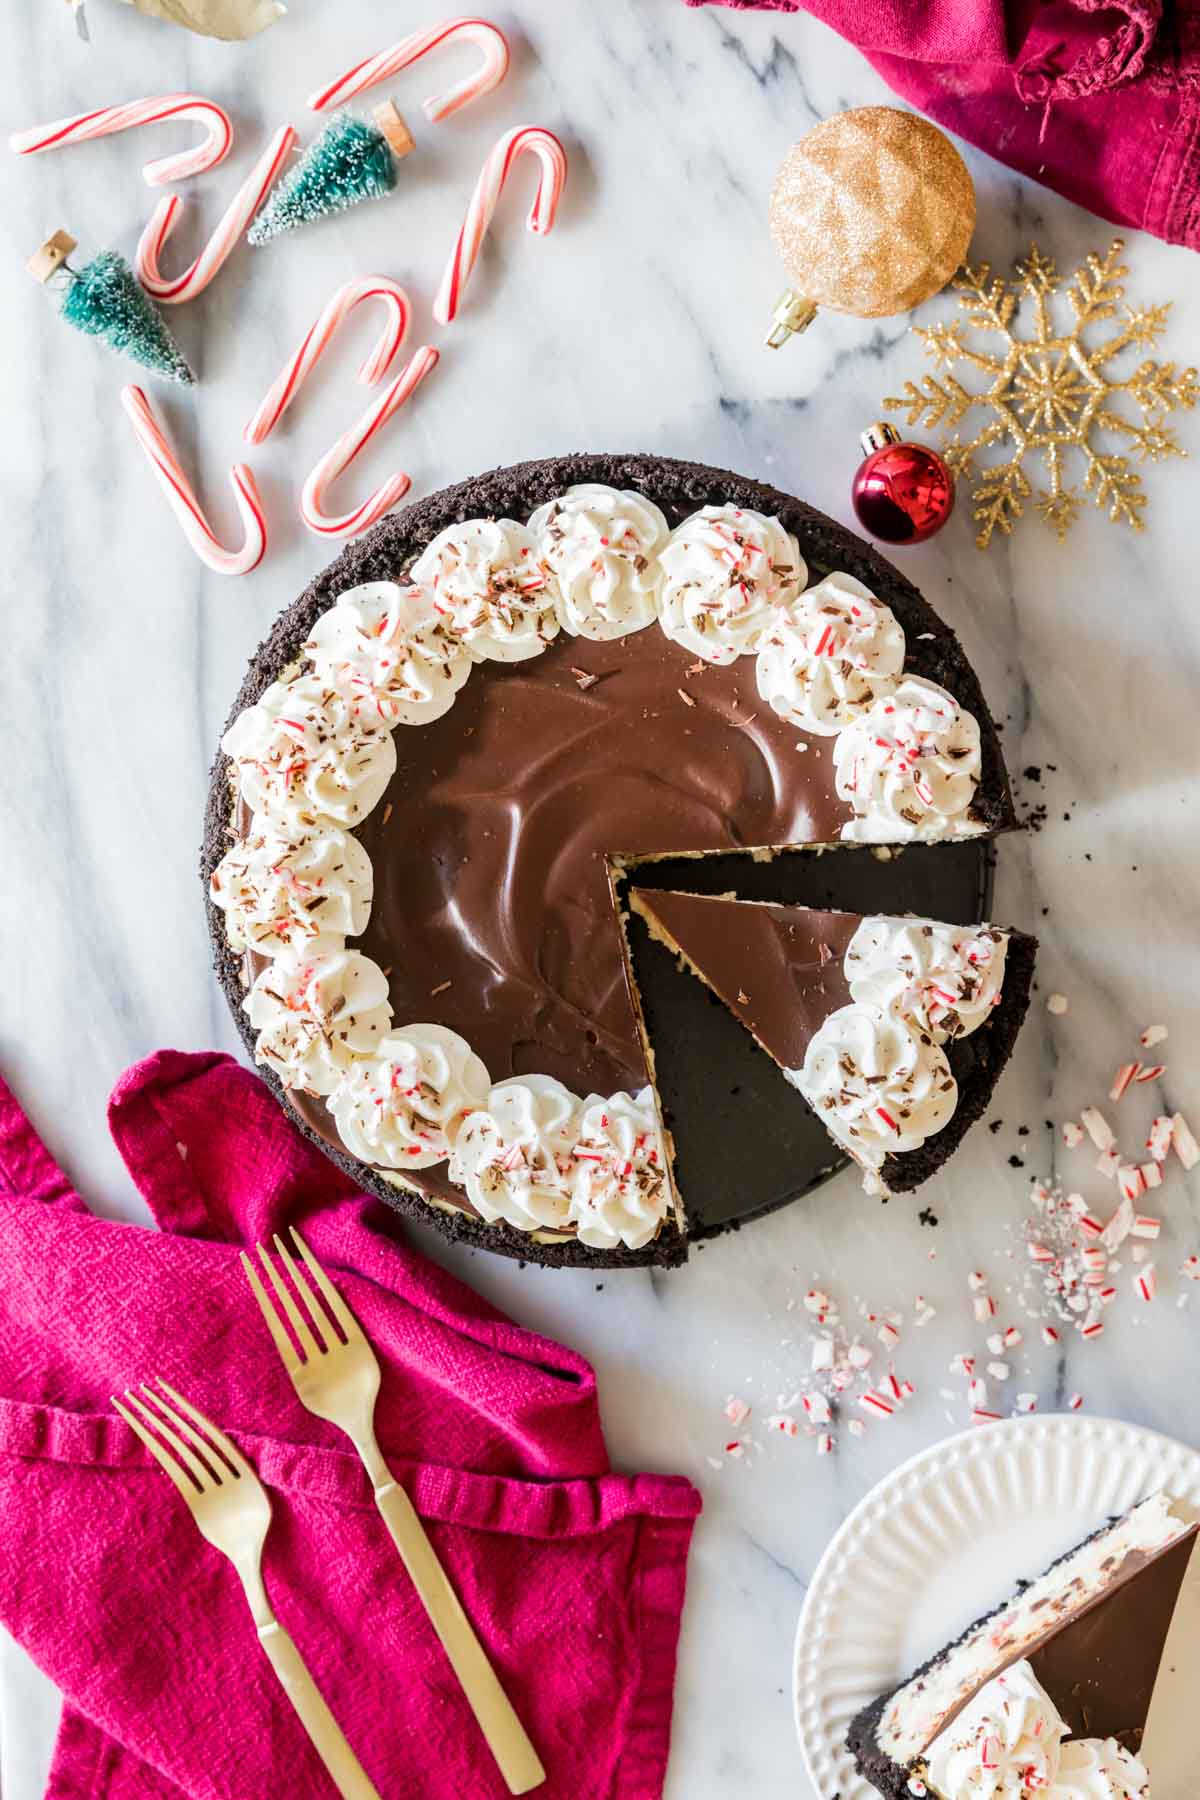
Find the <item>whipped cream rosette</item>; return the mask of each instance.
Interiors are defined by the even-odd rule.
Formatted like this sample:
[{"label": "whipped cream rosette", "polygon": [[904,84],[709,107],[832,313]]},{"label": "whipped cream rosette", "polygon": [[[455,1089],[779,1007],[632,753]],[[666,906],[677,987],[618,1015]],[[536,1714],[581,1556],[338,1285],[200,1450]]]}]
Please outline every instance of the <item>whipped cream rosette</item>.
[{"label": "whipped cream rosette", "polygon": [[317,619],[304,649],[318,679],[348,696],[359,711],[390,725],[416,726],[433,721],[447,712],[471,671],[473,661],[426,590],[416,585],[382,581],[365,584],[340,595],[335,605]]},{"label": "whipped cream rosette", "polygon": [[510,519],[471,519],[448,527],[436,536],[412,566],[411,578],[429,591],[433,604],[452,632],[475,659],[514,662],[538,655],[559,632],[555,584],[538,559],[534,538],[526,526]]},{"label": "whipped cream rosette", "polygon": [[936,1800],[1150,1800],[1149,1777],[1144,1765],[1113,1738],[1067,1738],[1064,1719],[1024,1658],[987,1682],[931,1744],[922,1759],[925,1782]]},{"label": "whipped cream rosette", "polygon": [[981,1026],[1001,999],[1008,935],[989,926],[959,927],[928,919],[873,916],[863,919],[846,950],[843,963],[853,1000],[896,1011],[939,1041],[969,1035]]},{"label": "whipped cream rosette", "polygon": [[829,1131],[868,1172],[879,1170],[886,1155],[916,1149],[948,1122],[957,1105],[957,1085],[942,1048],[914,1031],[903,1018],[874,1006],[855,1001],[832,1012],[809,1042],[802,1068],[787,1075],[816,1111]]},{"label": "whipped cream rosette", "polygon": [[707,662],[723,665],[755,650],[802,589],[807,571],[797,543],[778,520],[732,506],[707,506],[684,521],[671,535],[660,557],[664,577],[659,608],[664,633]]},{"label": "whipped cream rosette", "polygon": [[647,1087],[635,1096],[619,1092],[607,1098],[594,1094],[582,1102],[577,1141],[572,1148],[575,1170],[569,1218],[582,1242],[596,1248],[641,1248],[655,1236],[671,1207],[666,1159],[651,1088]]},{"label": "whipped cream rosette", "polygon": [[357,936],[366,928],[373,895],[373,872],[369,857],[357,839],[333,825],[307,833],[295,842],[280,834],[268,823],[254,816],[244,837],[237,839],[218,864],[210,880],[211,901],[225,913],[227,938],[232,948],[274,957],[323,935]]},{"label": "whipped cream rosette", "polygon": [[579,484],[535,511],[529,521],[539,561],[554,575],[557,617],[565,632],[593,640],[619,638],[655,623],[662,576],[659,553],[669,537],[669,525],[658,507],[638,494],[595,483]]},{"label": "whipped cream rosette", "polygon": [[302,674],[270,685],[258,702],[239,714],[222,739],[222,748],[236,766],[240,794],[250,809],[293,838],[308,834],[319,820],[350,827],[365,817],[381,797],[396,767],[395,745],[386,723],[360,714],[352,700],[314,675]]},{"label": "whipped cream rosette", "polygon": [[983,1686],[955,1720],[932,1742],[924,1759],[930,1785],[945,1800],[1044,1800],[1058,1777],[1061,1745],[1067,1730],[1061,1717],[1027,1662],[1022,1660]]},{"label": "whipped cream rosette", "polygon": [[560,1229],[567,1225],[576,1170],[572,1153],[578,1140],[580,1100],[561,1083],[548,1076],[537,1074],[505,1081],[492,1088],[485,1107],[466,1115],[458,1132],[450,1165],[450,1178],[464,1189],[480,1215],[488,1222],[501,1220],[521,1230]]},{"label": "whipped cream rosette", "polygon": [[893,690],[905,657],[905,634],[891,610],[854,577],[835,572],[797,596],[766,633],[758,652],[756,674],[759,692],[776,713],[802,729],[823,736],[834,735],[863,714],[878,695]]},{"label": "whipped cream rosette", "polygon": [[373,1056],[390,1029],[392,1015],[386,976],[374,961],[346,946],[340,937],[317,938],[302,949],[287,951],[261,971],[242,1005],[257,1034],[256,1060],[271,1067],[285,1087],[329,1096],[358,1058]]},{"label": "whipped cream rosette", "polygon": [[1143,1763],[1114,1738],[1069,1739],[1063,1744],[1056,1783],[1047,1795],[1034,1793],[1030,1800],[1153,1800],[1149,1772]]},{"label": "whipped cream rosette", "polygon": [[973,834],[979,829],[968,813],[980,779],[981,743],[977,720],[940,686],[917,676],[906,676],[838,734],[833,751],[838,796],[853,806],[856,817],[841,828],[843,840],[892,844],[912,840],[933,841]]},{"label": "whipped cream rosette", "polygon": [[397,1170],[429,1168],[447,1158],[464,1114],[487,1105],[491,1083],[487,1068],[462,1037],[439,1024],[416,1024],[391,1031],[369,1057],[355,1062],[342,1077],[328,1102],[346,1148],[367,1163]]}]

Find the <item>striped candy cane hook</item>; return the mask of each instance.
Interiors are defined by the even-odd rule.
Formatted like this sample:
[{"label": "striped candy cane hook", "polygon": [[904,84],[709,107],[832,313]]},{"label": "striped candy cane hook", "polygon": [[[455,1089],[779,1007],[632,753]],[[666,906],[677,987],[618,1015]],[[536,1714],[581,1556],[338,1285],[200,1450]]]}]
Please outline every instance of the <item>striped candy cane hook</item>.
[{"label": "striped candy cane hook", "polygon": [[448,325],[457,315],[466,285],[479,254],[480,248],[511,170],[522,154],[533,154],[540,165],[538,183],[526,228],[543,236],[552,228],[567,175],[567,157],[561,141],[551,132],[538,126],[519,126],[500,138],[486,159],[453,250],[446,267],[433,309],[436,320]]},{"label": "striped candy cane hook", "polygon": [[224,110],[204,97],[192,94],[172,94],[129,102],[29,128],[10,137],[10,147],[19,155],[29,155],[146,125],[174,119],[191,120],[204,124],[207,136],[194,147],[144,164],[144,179],[151,185],[161,185],[199,174],[219,164],[228,154],[233,142],[232,125]]},{"label": "striped candy cane hook", "polygon": [[324,509],[325,496],[330,486],[407,400],[440,360],[438,351],[428,345],[417,349],[405,368],[364,415],[323,457],[307,478],[301,495],[301,517],[309,530],[323,537],[346,538],[357,535],[379,519],[407,493],[412,479],[404,472],[389,477],[371,496],[352,512],[339,516],[328,515]]},{"label": "striped candy cane hook", "polygon": [[271,433],[346,318],[359,305],[374,298],[383,302],[388,316],[380,336],[359,370],[359,381],[372,386],[384,377],[406,338],[411,314],[410,302],[404,289],[386,277],[370,277],[345,283],[332,296],[268,392],[242,434],[248,444],[260,444]]},{"label": "striped candy cane hook", "polygon": [[265,552],[267,541],[265,518],[261,498],[253,475],[247,465],[239,464],[230,469],[230,478],[243,527],[244,541],[241,550],[229,551],[220,544],[196,498],[167,435],[155,415],[143,390],[133,385],[123,388],[120,399],[139,443],[191,548],[205,565],[217,574],[230,576],[243,575],[257,567]]},{"label": "striped candy cane hook", "polygon": [[158,257],[177,224],[184,202],[177,193],[161,199],[142,233],[137,250],[136,269],[140,284],[158,301],[175,305],[192,299],[206,287],[223,266],[266,197],[298,139],[291,125],[279,129],[235,195],[202,251],[181,275],[171,279],[162,276]]},{"label": "striped candy cane hook", "polygon": [[479,17],[459,17],[405,38],[390,48],[357,64],[325,88],[309,96],[308,106],[318,113],[341,104],[369,88],[393,77],[444,43],[465,40],[478,46],[482,59],[476,73],[422,102],[429,122],[439,122],[496,87],[505,76],[509,63],[509,46],[501,30]]}]

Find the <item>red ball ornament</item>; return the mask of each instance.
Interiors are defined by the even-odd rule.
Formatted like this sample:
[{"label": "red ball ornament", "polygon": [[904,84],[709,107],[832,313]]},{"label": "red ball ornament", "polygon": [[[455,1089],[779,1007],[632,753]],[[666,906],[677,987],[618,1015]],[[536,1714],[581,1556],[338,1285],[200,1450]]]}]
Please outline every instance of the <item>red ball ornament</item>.
[{"label": "red ball ornament", "polygon": [[865,458],[856,472],[852,488],[852,503],[859,522],[870,535],[888,544],[903,545],[923,542],[941,529],[953,511],[955,495],[953,478],[943,459],[927,446],[902,441],[898,432],[889,423],[874,423],[860,439]]}]

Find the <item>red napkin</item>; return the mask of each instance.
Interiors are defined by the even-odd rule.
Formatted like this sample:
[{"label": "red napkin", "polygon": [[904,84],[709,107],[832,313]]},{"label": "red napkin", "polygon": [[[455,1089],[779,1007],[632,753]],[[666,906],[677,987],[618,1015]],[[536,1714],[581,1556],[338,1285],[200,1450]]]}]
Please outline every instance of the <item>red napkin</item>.
[{"label": "red napkin", "polygon": [[336,1280],[378,1353],[384,1375],[376,1425],[385,1456],[406,1487],[548,1771],[545,1800],[649,1800],[663,1789],[687,1551],[700,1496],[683,1478],[610,1473],[590,1365],[568,1350],[515,1326],[466,1287],[387,1236],[392,1220],[292,1130],[263,1084],[227,1057],[163,1052],[128,1071],[109,1105],[113,1137],[162,1231],[104,1221],[89,1213],[0,1082],[0,1617],[67,1700],[48,1790],[51,1800],[137,1800],[331,1794],[333,1789],[262,1656],[235,1572],[200,1536],[182,1500],[108,1404],[111,1392],[160,1374],[235,1436],[270,1491],[274,1514],[264,1562],[269,1595],[384,1800],[501,1800],[506,1791],[374,1507],[366,1477],[344,1437],[300,1408],[238,1264],[237,1249],[296,1223]]},{"label": "red napkin", "polygon": [[1200,7],[1192,0],[1041,0],[776,0],[721,0],[737,8],[811,12],[857,46],[897,94],[962,138],[1112,222],[1146,230],[1166,240],[1200,248]]}]

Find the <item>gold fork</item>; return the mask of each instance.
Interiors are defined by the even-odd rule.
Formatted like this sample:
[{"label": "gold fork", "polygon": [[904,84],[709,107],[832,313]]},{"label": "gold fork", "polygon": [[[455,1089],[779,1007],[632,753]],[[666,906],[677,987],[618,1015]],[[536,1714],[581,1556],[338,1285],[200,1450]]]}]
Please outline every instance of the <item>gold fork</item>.
[{"label": "gold fork", "polygon": [[111,1403],[179,1490],[204,1537],[233,1563],[245,1591],[259,1639],[290,1702],[340,1794],[347,1800],[379,1800],[379,1795],[359,1763],[314,1682],[292,1639],[276,1619],[262,1579],[261,1557],[271,1517],[270,1499],[252,1468],[227,1435],[161,1377],[155,1389],[144,1383],[140,1395],[131,1389]]},{"label": "gold fork", "polygon": [[[545,1770],[498,1679],[440,1563],[407,1493],[393,1478],[381,1454],[374,1431],[374,1411],[381,1378],[377,1358],[348,1306],[297,1231],[289,1233],[305,1267],[301,1268],[278,1234],[273,1243],[293,1285],[290,1291],[263,1245],[255,1247],[275,1298],[269,1296],[251,1259],[243,1252],[241,1261],[276,1347],[302,1404],[313,1414],[340,1428],[350,1437],[369,1476],[377,1506],[511,1794],[527,1793],[545,1782]],[[315,1285],[340,1333],[333,1331],[314,1291]]]}]

